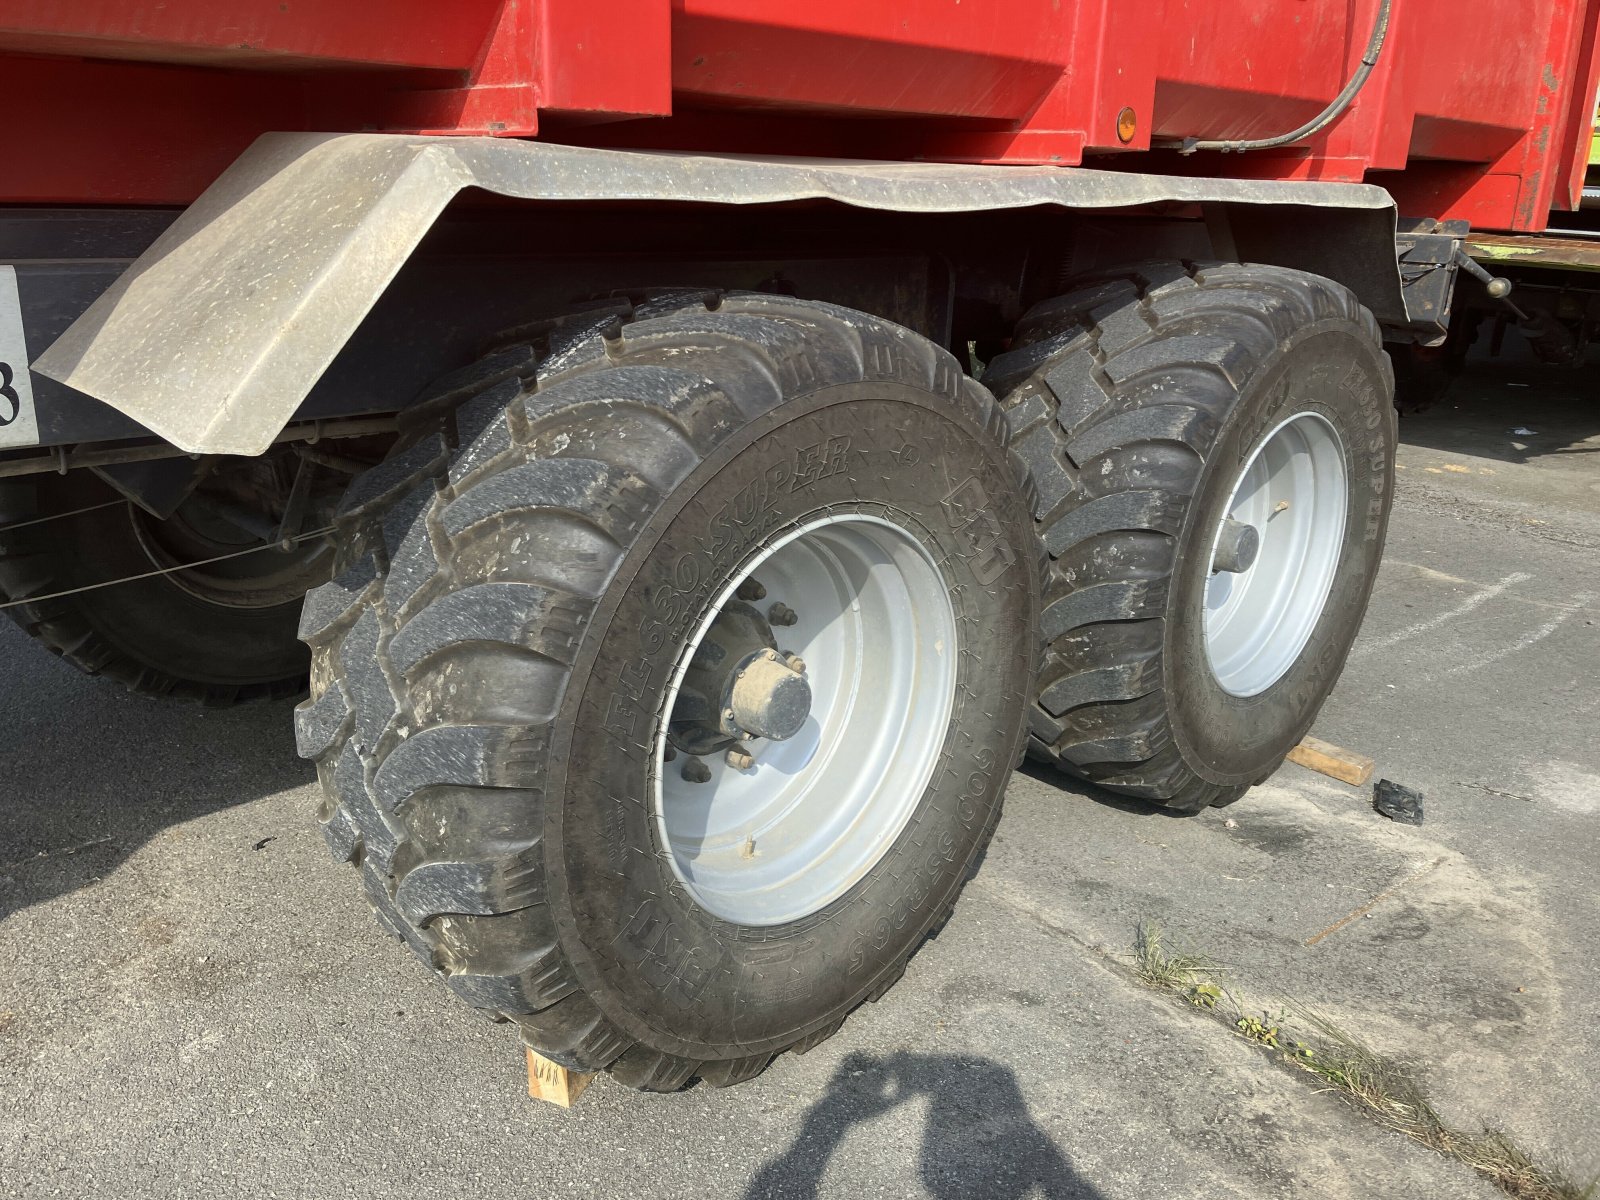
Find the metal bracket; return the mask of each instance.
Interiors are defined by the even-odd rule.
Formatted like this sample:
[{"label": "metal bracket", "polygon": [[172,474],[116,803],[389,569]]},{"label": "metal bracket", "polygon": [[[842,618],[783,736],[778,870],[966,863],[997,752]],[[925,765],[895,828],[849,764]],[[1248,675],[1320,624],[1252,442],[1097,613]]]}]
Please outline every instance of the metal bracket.
[{"label": "metal bracket", "polygon": [[1422,345],[1439,345],[1447,334],[1457,272],[1461,265],[1462,243],[1469,229],[1465,221],[1444,222],[1425,219],[1402,221],[1396,236],[1397,256],[1410,333]]}]

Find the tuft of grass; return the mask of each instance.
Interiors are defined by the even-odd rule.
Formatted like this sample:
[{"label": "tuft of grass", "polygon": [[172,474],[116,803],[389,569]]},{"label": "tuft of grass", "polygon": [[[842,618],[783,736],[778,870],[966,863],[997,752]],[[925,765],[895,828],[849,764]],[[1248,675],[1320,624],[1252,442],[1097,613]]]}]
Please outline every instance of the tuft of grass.
[{"label": "tuft of grass", "polygon": [[1600,1180],[1580,1186],[1560,1170],[1540,1165],[1504,1131],[1486,1127],[1475,1133],[1452,1127],[1440,1117],[1411,1071],[1401,1063],[1381,1055],[1352,1034],[1317,1013],[1302,1009],[1298,1015],[1318,1036],[1320,1050],[1296,1042],[1296,1053],[1284,1056],[1301,1069],[1314,1074],[1386,1126],[1472,1168],[1517,1200],[1592,1200]]},{"label": "tuft of grass", "polygon": [[[1251,1016],[1213,980],[1223,972],[1211,958],[1191,951],[1173,952],[1165,947],[1160,926],[1142,920],[1136,926],[1132,957],[1136,978],[1147,987],[1177,995],[1231,1023],[1236,1033],[1284,1062],[1312,1075],[1387,1127],[1467,1165],[1516,1200],[1600,1200],[1600,1178],[1581,1186],[1558,1168],[1540,1164],[1503,1131],[1486,1127],[1474,1133],[1452,1127],[1439,1116],[1417,1079],[1404,1064],[1380,1054],[1326,1017],[1298,1006],[1292,1014],[1305,1031],[1289,1031],[1290,1014]],[[1231,1013],[1216,1012],[1217,1003],[1226,996],[1237,1009]]]},{"label": "tuft of grass", "polygon": [[1132,956],[1136,976],[1142,984],[1156,990],[1196,990],[1204,984],[1204,993],[1212,1002],[1195,1001],[1205,1007],[1212,1007],[1221,993],[1209,980],[1210,976],[1221,974],[1222,969],[1207,956],[1191,952],[1167,950],[1161,926],[1141,920],[1136,927]]}]

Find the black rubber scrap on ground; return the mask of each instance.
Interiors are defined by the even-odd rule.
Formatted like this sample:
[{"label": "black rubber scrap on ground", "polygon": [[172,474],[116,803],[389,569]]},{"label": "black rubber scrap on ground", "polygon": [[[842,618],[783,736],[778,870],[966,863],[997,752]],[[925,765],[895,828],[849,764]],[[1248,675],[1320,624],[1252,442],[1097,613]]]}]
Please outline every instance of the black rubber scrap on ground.
[{"label": "black rubber scrap on ground", "polygon": [[1382,815],[1406,824],[1419,825],[1423,824],[1423,793],[1385,779],[1381,779],[1374,785],[1374,808]]}]

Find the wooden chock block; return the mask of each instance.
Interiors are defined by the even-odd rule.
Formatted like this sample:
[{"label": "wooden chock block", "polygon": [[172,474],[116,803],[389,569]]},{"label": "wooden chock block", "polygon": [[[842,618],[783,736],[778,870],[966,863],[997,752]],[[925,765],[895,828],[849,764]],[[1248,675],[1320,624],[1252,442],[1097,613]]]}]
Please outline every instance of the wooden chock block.
[{"label": "wooden chock block", "polygon": [[596,1076],[592,1073],[576,1072],[549,1060],[527,1047],[528,1092],[530,1096],[569,1109],[581,1096]]},{"label": "wooden chock block", "polygon": [[1287,756],[1289,761],[1355,786],[1361,786],[1367,782],[1375,768],[1374,759],[1307,735]]}]

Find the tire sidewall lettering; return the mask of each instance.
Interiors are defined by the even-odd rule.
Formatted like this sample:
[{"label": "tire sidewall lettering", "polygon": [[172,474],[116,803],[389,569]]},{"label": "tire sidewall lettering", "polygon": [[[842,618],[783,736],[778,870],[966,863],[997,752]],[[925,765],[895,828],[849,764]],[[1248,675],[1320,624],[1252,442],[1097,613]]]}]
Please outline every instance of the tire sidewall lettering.
[{"label": "tire sidewall lettering", "polygon": [[[896,385],[841,385],[838,399],[823,394],[785,407],[786,422],[753,434],[736,460],[703,468],[679,489],[691,496],[671,514],[659,514],[623,565],[634,569],[607,622],[594,621],[585,637],[596,650],[588,684],[569,699],[573,732],[551,849],[562,855],[551,898],[585,988],[611,1019],[652,1045],[687,1055],[713,1056],[721,1046],[779,1047],[854,1006],[943,909],[992,826],[1020,734],[984,716],[1020,703],[1031,684],[1032,664],[1018,646],[1032,647],[1032,562],[1024,539],[1029,526],[1002,450],[975,437],[937,397]],[[766,930],[732,925],[699,908],[674,874],[654,810],[652,768],[659,707],[679,653],[710,600],[757,547],[817,514],[849,507],[905,527],[934,552],[956,608],[959,648],[954,708],[939,762],[916,815],[881,862],[841,900],[800,921]],[[608,812],[604,822],[569,819],[597,804]],[[606,845],[620,823],[629,847],[625,855]],[[673,1015],[671,1030],[657,1022],[664,1005]]]},{"label": "tire sidewall lettering", "polygon": [[[1215,784],[1252,784],[1279,763],[1283,749],[1303,735],[1338,677],[1370,592],[1385,533],[1390,501],[1393,423],[1377,351],[1342,322],[1323,322],[1299,331],[1244,385],[1242,397],[1213,452],[1187,520],[1174,576],[1164,680],[1169,695],[1180,697],[1171,707],[1173,735],[1190,767]],[[1217,684],[1205,655],[1201,599],[1208,572],[1206,531],[1214,528],[1240,471],[1269,431],[1297,412],[1315,412],[1331,422],[1342,443],[1350,488],[1345,540],[1334,582],[1322,615],[1299,659],[1274,686],[1253,697],[1232,697]]]}]

